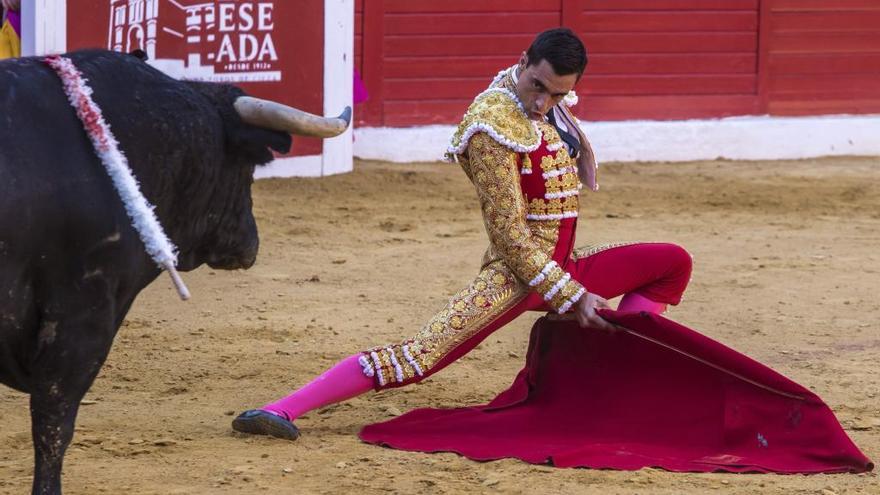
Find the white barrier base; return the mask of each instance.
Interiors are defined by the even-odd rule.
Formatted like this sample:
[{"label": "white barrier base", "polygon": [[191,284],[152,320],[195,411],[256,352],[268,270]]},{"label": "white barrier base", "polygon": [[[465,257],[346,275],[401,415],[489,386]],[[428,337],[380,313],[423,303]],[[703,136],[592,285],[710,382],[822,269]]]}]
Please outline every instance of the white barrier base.
[{"label": "white barrier base", "polygon": [[319,177],[323,175],[322,159],[322,155],[311,155],[307,156],[278,158],[267,164],[256,168],[254,175],[254,179],[293,177]]},{"label": "white barrier base", "polygon": [[[755,116],[705,120],[661,121],[586,122],[581,125],[592,144],[600,162],[632,161],[689,161],[718,159],[747,160],[794,159],[834,155],[848,155],[867,156],[880,155],[880,115],[853,116],[842,115],[813,117],[781,117]],[[354,157],[399,162],[437,161],[441,159],[455,127],[443,125],[406,128],[355,128]]]}]

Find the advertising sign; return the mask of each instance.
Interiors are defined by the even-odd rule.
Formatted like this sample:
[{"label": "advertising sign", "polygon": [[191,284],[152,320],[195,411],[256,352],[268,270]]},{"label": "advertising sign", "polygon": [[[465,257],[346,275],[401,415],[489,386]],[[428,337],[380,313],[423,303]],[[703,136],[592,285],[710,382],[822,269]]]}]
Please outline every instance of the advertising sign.
[{"label": "advertising sign", "polygon": [[[275,100],[315,114],[324,114],[324,0],[273,1],[259,0],[68,0],[67,5],[67,50],[99,47],[127,53],[140,50],[147,54],[150,64],[172,76],[181,79],[235,84],[253,96]],[[293,156],[322,154],[321,140],[296,137],[294,141]]]}]

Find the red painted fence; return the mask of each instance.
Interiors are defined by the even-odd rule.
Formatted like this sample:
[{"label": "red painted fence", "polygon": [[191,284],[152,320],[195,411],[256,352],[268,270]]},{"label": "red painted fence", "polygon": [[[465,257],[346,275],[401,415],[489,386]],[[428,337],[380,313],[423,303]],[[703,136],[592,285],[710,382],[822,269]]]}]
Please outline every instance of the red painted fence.
[{"label": "red painted fence", "polygon": [[752,114],[799,115],[837,113],[880,113],[880,0],[447,0],[440,2],[400,0],[356,0],[355,63],[371,95],[357,112],[360,125],[403,126],[457,122],[471,100],[498,70],[513,64],[538,31],[557,26],[571,27],[585,40],[590,60],[586,74],[577,87],[582,102],[578,107],[579,116],[591,120],[702,118]]}]

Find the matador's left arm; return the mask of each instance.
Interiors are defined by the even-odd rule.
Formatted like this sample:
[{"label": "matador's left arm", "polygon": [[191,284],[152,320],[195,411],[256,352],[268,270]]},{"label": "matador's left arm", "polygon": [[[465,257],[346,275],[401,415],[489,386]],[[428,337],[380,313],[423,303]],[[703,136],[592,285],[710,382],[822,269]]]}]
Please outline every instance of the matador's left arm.
[{"label": "matador's left arm", "polygon": [[470,165],[470,173],[480,200],[484,220],[490,240],[506,264],[520,280],[542,295],[544,300],[557,312],[563,313],[569,310],[586,292],[583,286],[562,269],[540,245],[535,239],[526,221],[526,207],[520,186],[515,153],[493,139],[487,133],[476,133],[470,140],[467,151]]}]

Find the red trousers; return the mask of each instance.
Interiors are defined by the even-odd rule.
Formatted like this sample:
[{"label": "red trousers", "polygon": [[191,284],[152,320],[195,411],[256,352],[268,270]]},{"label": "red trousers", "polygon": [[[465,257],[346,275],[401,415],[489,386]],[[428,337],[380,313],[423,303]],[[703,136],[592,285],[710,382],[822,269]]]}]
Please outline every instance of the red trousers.
[{"label": "red trousers", "polygon": [[[421,380],[435,373],[470,351],[492,333],[527,311],[549,311],[540,294],[533,292],[510,300],[507,309],[494,313],[475,310],[475,295],[499,275],[488,268],[483,270],[477,280],[451,300],[449,304],[416,337],[398,345],[372,350],[379,361],[394,357],[397,369],[404,371],[396,377],[387,371],[382,375],[384,383],[376,383],[376,389],[401,386]],[[655,302],[675,305],[679,303],[690,279],[692,266],[691,256],[682,247],[667,243],[640,243],[592,250],[575,250],[574,256],[559,264],[589,291],[608,299],[630,293],[636,293]],[[429,366],[424,363],[419,368],[420,373],[414,373],[401,356],[413,354],[409,348],[406,353],[399,350],[406,346],[417,346],[432,349],[434,359]]]}]

